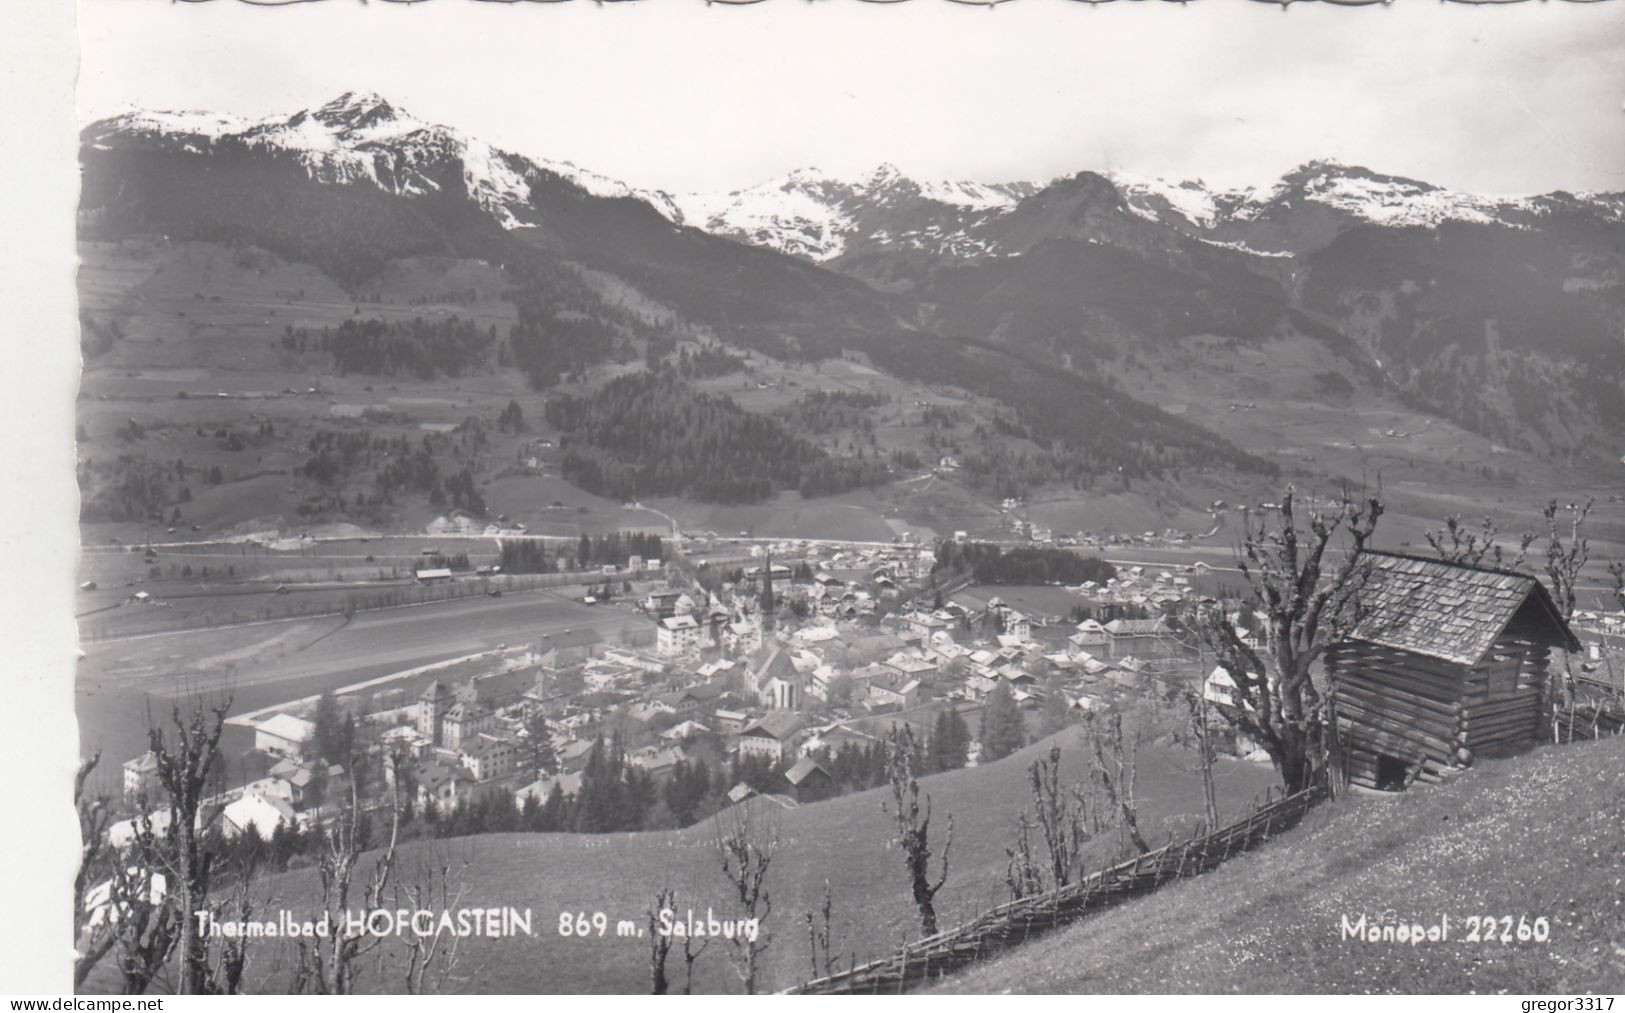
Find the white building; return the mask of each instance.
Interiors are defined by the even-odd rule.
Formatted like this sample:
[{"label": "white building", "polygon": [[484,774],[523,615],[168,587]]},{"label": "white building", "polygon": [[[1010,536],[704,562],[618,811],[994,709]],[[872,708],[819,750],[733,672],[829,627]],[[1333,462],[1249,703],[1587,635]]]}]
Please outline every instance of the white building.
[{"label": "white building", "polygon": [[157,766],[157,755],[149,749],[144,755],[128,761],[123,766],[123,787],[125,796],[132,799],[143,796],[154,797],[158,789]]},{"label": "white building", "polygon": [[261,752],[301,760],[315,732],[315,725],[309,721],[284,713],[277,713],[255,727],[255,748]]},{"label": "white building", "polygon": [[657,653],[665,657],[673,657],[699,650],[701,643],[702,629],[692,614],[680,614],[661,619],[657,626],[657,638],[656,645]]},{"label": "white building", "polygon": [[227,837],[234,837],[253,828],[262,839],[270,839],[279,824],[285,823],[291,827],[297,826],[299,821],[293,808],[285,799],[256,793],[248,793],[225,807],[221,814],[221,825]]}]

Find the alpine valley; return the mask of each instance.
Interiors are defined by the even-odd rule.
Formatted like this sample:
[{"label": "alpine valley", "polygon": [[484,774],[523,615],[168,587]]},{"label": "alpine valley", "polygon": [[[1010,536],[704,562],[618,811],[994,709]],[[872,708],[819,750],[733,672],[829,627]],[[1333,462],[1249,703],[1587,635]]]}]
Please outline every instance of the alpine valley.
[{"label": "alpine valley", "polygon": [[[1340,481],[1383,483],[1398,541],[1454,513],[1496,512],[1505,530],[1528,525],[1547,495],[1618,497],[1625,466],[1625,193],[1476,196],[1355,166],[1316,161],[1242,191],[1084,170],[1064,178],[986,183],[911,179],[890,165],[847,177],[805,169],[732,193],[668,193],[634,187],[569,164],[500,150],[451,128],[420,121],[378,95],[351,93],[318,108],[258,121],[203,113],[136,112],[96,122],[82,131],[80,479],[87,532],[138,538],[156,520],[214,535],[335,525],[403,532],[458,518],[564,534],[632,526],[622,505],[635,503],[648,527],[848,538],[1005,529],[1013,499],[1030,526],[1062,532],[1214,528],[1214,501],[1257,502],[1287,479],[1324,491]],[[1618,508],[1597,510],[1597,539],[1625,538]]]}]

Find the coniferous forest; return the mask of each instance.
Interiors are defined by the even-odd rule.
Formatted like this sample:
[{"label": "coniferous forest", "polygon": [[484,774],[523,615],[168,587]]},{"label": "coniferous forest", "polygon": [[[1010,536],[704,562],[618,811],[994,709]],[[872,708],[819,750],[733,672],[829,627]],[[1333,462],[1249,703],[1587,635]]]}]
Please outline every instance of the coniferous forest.
[{"label": "coniferous forest", "polygon": [[329,353],[338,372],[386,375],[408,373],[421,379],[433,379],[437,374],[455,378],[474,368],[487,365],[486,358],[497,338],[494,324],[483,331],[472,321],[462,318],[428,319],[419,317],[409,321],[388,321],[377,318],[344,320],[338,327],[315,331],[287,326],[282,337],[283,348],[294,351],[319,351]]},{"label": "coniferous forest", "polygon": [[1112,564],[1097,557],[1084,556],[1065,549],[1043,546],[1020,546],[1006,550],[992,543],[944,541],[938,544],[934,574],[969,574],[977,583],[996,584],[1042,584],[1055,583],[1078,584],[1088,581],[1104,582],[1116,575]]},{"label": "coniferous forest", "polygon": [[788,431],[776,419],[743,411],[730,398],[700,394],[671,372],[632,374],[615,379],[589,395],[554,397],[546,405],[547,420],[565,433],[563,471],[566,478],[595,494],[621,499],[678,494],[709,502],[734,503],[761,501],[782,490],[793,489],[806,496],[826,495],[888,480],[891,471],[880,456],[832,457]]}]

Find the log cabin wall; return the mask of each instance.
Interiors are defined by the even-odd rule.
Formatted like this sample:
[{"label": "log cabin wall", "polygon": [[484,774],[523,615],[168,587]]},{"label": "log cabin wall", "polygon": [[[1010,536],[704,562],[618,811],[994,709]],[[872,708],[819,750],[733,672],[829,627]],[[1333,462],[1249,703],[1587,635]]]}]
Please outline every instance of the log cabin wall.
[{"label": "log cabin wall", "polygon": [[1488,653],[1471,669],[1475,677],[1470,695],[1464,698],[1465,745],[1473,752],[1530,745],[1536,740],[1545,721],[1545,710],[1550,702],[1544,699],[1550,652],[1549,646],[1532,636],[1527,628],[1515,622],[1494,644]]},{"label": "log cabin wall", "polygon": [[1334,645],[1327,653],[1327,666],[1336,683],[1335,706],[1341,740],[1346,752],[1346,768],[1352,783],[1372,788],[1392,788],[1412,779],[1434,782],[1471,760],[1465,698],[1476,677],[1470,668],[1383,646],[1350,641]]}]

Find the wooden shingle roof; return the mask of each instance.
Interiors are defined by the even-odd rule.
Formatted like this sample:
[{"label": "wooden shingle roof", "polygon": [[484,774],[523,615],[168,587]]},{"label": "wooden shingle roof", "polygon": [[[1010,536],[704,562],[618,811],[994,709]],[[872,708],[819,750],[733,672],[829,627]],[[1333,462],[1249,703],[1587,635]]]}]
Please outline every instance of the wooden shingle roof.
[{"label": "wooden shingle roof", "polygon": [[1463,665],[1475,665],[1527,606],[1530,634],[1550,645],[1578,649],[1579,643],[1562,619],[1546,587],[1529,574],[1385,552],[1364,552],[1359,593],[1360,617],[1349,638],[1424,655]]},{"label": "wooden shingle roof", "polygon": [[786,772],[785,777],[788,782],[799,788],[815,771],[823,773],[825,777],[833,780],[833,775],[819,763],[811,757],[803,756]]}]

